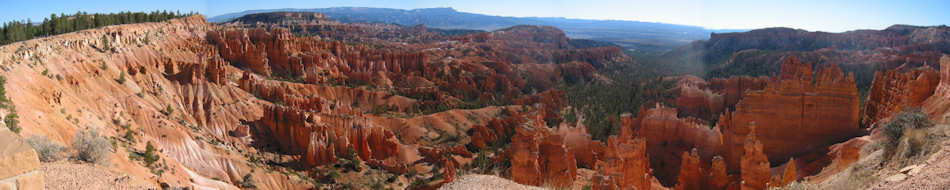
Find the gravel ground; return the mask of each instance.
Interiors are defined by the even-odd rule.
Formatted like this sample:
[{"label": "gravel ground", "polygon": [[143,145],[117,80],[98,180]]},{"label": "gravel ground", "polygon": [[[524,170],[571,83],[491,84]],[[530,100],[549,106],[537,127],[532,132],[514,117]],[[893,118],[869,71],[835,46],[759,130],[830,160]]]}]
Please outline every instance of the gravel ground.
[{"label": "gravel ground", "polygon": [[499,189],[514,190],[544,190],[547,188],[544,188],[519,184],[509,180],[495,176],[490,175],[468,174],[460,177],[453,182],[446,184],[439,188],[439,190],[495,190]]},{"label": "gravel ground", "polygon": [[906,179],[890,182],[886,181],[871,189],[950,189],[950,141],[944,141],[941,145],[941,150],[939,152],[935,153],[926,161],[920,164],[921,168],[920,172],[915,174],[909,172]]},{"label": "gravel ground", "polygon": [[67,161],[61,161],[53,163],[42,163],[39,170],[44,173],[45,189],[50,190],[70,190],[93,189],[156,189],[152,185],[134,176],[124,175],[114,173],[102,167],[91,164],[85,164],[71,163]]}]

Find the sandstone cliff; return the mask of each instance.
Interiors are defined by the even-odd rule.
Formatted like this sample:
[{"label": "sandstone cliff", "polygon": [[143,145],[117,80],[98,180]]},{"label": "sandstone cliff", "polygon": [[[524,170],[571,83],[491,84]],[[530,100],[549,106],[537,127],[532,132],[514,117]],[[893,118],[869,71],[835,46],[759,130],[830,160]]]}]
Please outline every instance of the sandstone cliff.
[{"label": "sandstone cliff", "polygon": [[930,115],[932,120],[937,121],[946,121],[945,115],[950,109],[950,56],[944,55],[940,59],[940,81],[931,97],[927,98],[922,104],[926,113]]},{"label": "sandstone cliff", "polygon": [[889,70],[883,73],[876,73],[873,81],[866,101],[862,110],[861,125],[865,127],[871,127],[882,120],[907,108],[912,107],[920,107],[924,101],[932,95],[940,81],[937,71],[928,67],[923,67],[907,72],[903,73],[893,70]]},{"label": "sandstone cliff", "polygon": [[737,166],[741,152],[741,147],[753,124],[759,127],[757,135],[764,146],[763,150],[771,162],[777,163],[786,161],[790,158],[812,152],[821,152],[830,145],[858,135],[862,132],[858,125],[858,99],[853,76],[847,76],[835,65],[823,67],[813,72],[810,64],[803,64],[792,57],[786,60],[779,75],[772,78],[764,90],[748,92],[736,106],[736,110],[731,113],[726,113],[721,116],[717,125],[723,131],[724,156],[730,168]]}]

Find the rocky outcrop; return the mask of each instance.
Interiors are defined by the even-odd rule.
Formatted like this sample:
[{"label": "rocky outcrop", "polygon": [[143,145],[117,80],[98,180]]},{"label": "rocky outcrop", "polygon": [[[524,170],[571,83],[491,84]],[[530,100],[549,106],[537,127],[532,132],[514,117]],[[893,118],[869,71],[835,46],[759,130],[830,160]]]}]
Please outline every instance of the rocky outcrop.
[{"label": "rocky outcrop", "polygon": [[592,138],[588,131],[587,127],[583,126],[570,127],[562,126],[556,129],[555,133],[564,138],[564,144],[573,155],[579,168],[582,167],[592,169],[596,167],[596,161],[602,159],[606,146],[602,142],[594,140]]},{"label": "rocky outcrop", "polygon": [[940,81],[932,96],[928,98],[922,103],[924,111],[935,121],[945,121],[945,115],[950,109],[950,56],[944,55],[940,59]]},{"label": "rocky outcrop", "polygon": [[[709,80],[708,87],[709,89],[722,95],[724,103],[723,102],[724,107],[731,108],[741,100],[746,93],[746,91],[753,90],[761,90],[765,88],[770,79],[767,77],[731,76],[728,78],[713,78]],[[722,112],[713,112],[717,114]]]},{"label": "rocky outcrop", "polygon": [[408,161],[398,156],[402,149],[402,145],[393,133],[379,126],[367,119],[357,119],[330,114],[319,114],[285,108],[280,106],[267,106],[263,118],[255,123],[260,126],[269,129],[270,134],[274,136],[281,149],[289,153],[302,155],[303,164],[310,166],[317,166],[335,163],[338,157],[353,153],[362,160],[401,173],[406,172],[405,166]]},{"label": "rocky outcrop", "polygon": [[746,189],[755,190],[766,189],[770,178],[771,178],[769,161],[768,160],[763,152],[763,145],[757,137],[754,125],[751,131],[745,140],[743,151],[744,151],[740,164],[741,180],[741,189]]},{"label": "rocky outcrop", "polygon": [[908,72],[901,72],[894,70],[889,70],[882,73],[877,72],[871,85],[867,99],[861,112],[861,125],[865,127],[870,127],[880,121],[909,107],[920,107],[923,102],[933,94],[940,81],[939,76],[937,71],[928,67],[921,67]]},{"label": "rocky outcrop", "polygon": [[694,190],[703,189],[702,187],[704,180],[705,175],[700,165],[700,158],[695,148],[691,151],[682,153],[680,168],[678,175],[677,182],[674,189],[679,190]]},{"label": "rocky outcrop", "polygon": [[43,173],[37,170],[40,164],[37,154],[30,145],[25,142],[20,136],[10,131],[5,126],[0,129],[0,189],[9,190],[39,190],[44,189],[44,180]]},{"label": "rocky outcrop", "polygon": [[[723,95],[701,87],[687,84],[678,86],[679,92],[678,96],[674,101],[674,103],[679,110],[679,115],[684,116],[688,116],[706,119],[711,121],[712,117],[723,111],[726,107]],[[704,85],[706,81],[702,81]]]},{"label": "rocky outcrop", "polygon": [[528,126],[519,127],[515,129],[515,133],[512,139],[511,150],[511,166],[510,171],[512,180],[518,183],[537,186],[542,185],[557,187],[568,187],[573,183],[577,173],[577,168],[575,158],[570,150],[564,143],[564,137],[554,134],[542,125],[536,123],[544,121],[535,121],[532,127],[529,121]]},{"label": "rocky outcrop", "polygon": [[854,163],[861,159],[861,151],[863,147],[871,142],[870,136],[863,136],[848,140],[848,141],[836,144],[830,147],[830,151],[821,159],[819,160],[804,166],[804,172],[815,174],[808,180],[815,182],[822,182],[834,175],[845,170]]},{"label": "rocky outcrop", "polygon": [[637,137],[646,141],[647,152],[650,156],[650,164],[655,170],[656,177],[662,182],[666,182],[668,186],[672,186],[677,176],[677,172],[681,170],[680,164],[683,152],[690,152],[695,149],[698,155],[706,160],[710,159],[715,155],[719,153],[722,142],[722,135],[717,128],[712,128],[698,120],[690,118],[678,118],[676,109],[657,105],[656,107],[648,110],[641,109],[637,117],[632,117],[628,115],[621,117],[621,123],[620,136],[630,138]]},{"label": "rocky outcrop", "polygon": [[724,154],[727,164],[733,171],[738,164],[742,153],[742,147],[753,123],[759,127],[757,135],[762,142],[764,152],[770,161],[778,163],[811,152],[822,152],[830,145],[844,141],[861,133],[858,123],[858,98],[853,76],[846,76],[836,65],[826,66],[813,72],[810,64],[803,64],[792,57],[786,60],[779,75],[772,78],[764,90],[748,92],[736,106],[735,112],[722,114],[717,125],[723,132]]},{"label": "rocky outcrop", "polygon": [[636,189],[652,189],[654,183],[658,183],[653,176],[650,167],[650,162],[646,152],[646,140],[638,138],[636,139],[631,139],[614,136],[608,137],[607,147],[602,161],[598,161],[596,169],[598,172],[592,179],[593,189],[629,189],[632,187]]},{"label": "rocky outcrop", "polygon": [[[99,130],[106,136],[129,136],[137,141],[119,140],[123,144],[110,154],[117,169],[156,183],[202,188],[233,189],[248,175],[263,189],[292,189],[321,188],[296,178],[251,171],[256,164],[297,162],[301,168],[327,169],[342,159],[359,160],[377,170],[401,173],[420,170],[425,178],[445,173],[443,183],[452,181],[456,170],[471,161],[472,154],[466,148],[476,149],[505,144],[515,136],[515,127],[528,122],[536,132],[521,135],[518,146],[535,156],[536,172],[532,172],[536,183],[564,187],[573,184],[577,166],[592,168],[603,158],[605,145],[591,139],[583,126],[548,129],[546,124],[560,121],[559,111],[567,104],[565,93],[552,88],[562,82],[584,82],[597,78],[596,67],[626,58],[621,49],[614,47],[587,47],[573,43],[559,30],[546,27],[528,27],[471,35],[430,38],[433,33],[423,26],[409,27],[376,25],[395,29],[372,32],[374,24],[351,26],[339,23],[305,22],[324,18],[315,14],[285,13],[284,22],[276,25],[340,25],[327,30],[352,32],[353,36],[372,40],[348,43],[324,36],[298,37],[295,31],[308,28],[262,26],[258,28],[241,29],[242,25],[224,27],[206,22],[201,16],[159,22],[98,28],[0,47],[2,74],[6,79],[12,106],[28,111],[19,112],[24,134],[46,136],[57,142],[69,142],[76,131],[88,128]],[[125,154],[138,151],[147,141],[159,149],[165,175],[156,175]],[[535,76],[556,78],[554,83],[529,85],[526,80]],[[525,105],[533,120],[525,122],[514,103]],[[115,51],[104,52],[97,48],[101,42],[115,46]],[[416,34],[404,41],[384,41],[401,37]],[[469,139],[469,146],[446,146],[450,143],[463,144]],[[532,67],[515,66],[513,59]]]},{"label": "rocky outcrop", "polygon": [[[722,33],[712,34],[708,40],[695,43],[673,51],[672,55],[682,55],[697,51],[704,51],[700,59],[706,62],[729,62],[733,64],[724,67],[743,67],[755,65],[759,67],[772,67],[767,65],[780,62],[786,56],[795,55],[812,62],[827,62],[836,63],[853,62],[879,65],[889,65],[884,67],[890,69],[905,64],[916,65],[935,64],[939,58],[941,50],[947,47],[946,41],[950,41],[950,27],[942,26],[922,27],[902,25],[895,25],[882,30],[863,30],[838,33],[814,32],[789,28],[768,28],[736,33]],[[755,58],[740,55],[751,50],[758,51],[754,57],[768,57],[765,59]]]},{"label": "rocky outcrop", "polygon": [[792,158],[786,163],[784,167],[782,167],[781,175],[772,176],[772,178],[769,184],[769,188],[776,187],[783,187],[789,184],[798,180],[798,170],[796,162],[794,158]]},{"label": "rocky outcrop", "polygon": [[765,77],[731,76],[728,78],[712,78],[707,82],[700,78],[691,75],[687,75],[680,78],[676,86],[673,90],[679,90],[679,96],[673,101],[679,110],[678,114],[682,117],[688,116],[703,119],[708,121],[712,121],[727,109],[732,108],[743,96],[747,90],[763,90],[769,78]]},{"label": "rocky outcrop", "polygon": [[703,187],[706,189],[724,189],[732,183],[736,182],[735,176],[730,176],[727,172],[727,167],[723,158],[719,156],[715,156],[711,161],[711,164],[705,177],[706,177],[705,183]]}]

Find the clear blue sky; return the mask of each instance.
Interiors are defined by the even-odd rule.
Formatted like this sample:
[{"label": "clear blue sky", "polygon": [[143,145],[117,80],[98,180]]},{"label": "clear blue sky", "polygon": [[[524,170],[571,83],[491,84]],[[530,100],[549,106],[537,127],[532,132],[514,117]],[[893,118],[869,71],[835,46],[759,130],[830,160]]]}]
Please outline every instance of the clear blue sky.
[{"label": "clear blue sky", "polygon": [[950,1],[946,0],[762,0],[579,0],[572,1],[560,0],[379,0],[375,1],[359,0],[320,0],[316,1],[294,0],[283,1],[221,0],[166,0],[150,1],[128,0],[1,0],[0,5],[0,22],[29,19],[40,20],[52,13],[101,12],[167,10],[194,11],[210,16],[255,9],[294,8],[316,8],[346,6],[378,7],[406,9],[440,7],[452,7],[460,11],[505,16],[533,16],[648,21],[692,25],[715,29],[746,29],[781,26],[805,29],[838,32],[857,29],[882,29],[893,24],[932,25],[950,24]]}]

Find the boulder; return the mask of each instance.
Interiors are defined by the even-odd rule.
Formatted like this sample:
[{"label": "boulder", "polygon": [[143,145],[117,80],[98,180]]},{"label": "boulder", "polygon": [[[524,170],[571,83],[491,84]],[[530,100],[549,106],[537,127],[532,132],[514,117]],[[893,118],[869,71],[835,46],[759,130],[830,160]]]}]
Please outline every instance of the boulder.
[{"label": "boulder", "polygon": [[36,169],[41,165],[37,154],[32,147],[28,144],[17,134],[10,131],[5,127],[0,127],[0,189],[6,189],[37,190],[44,189],[44,179],[42,173]]}]

